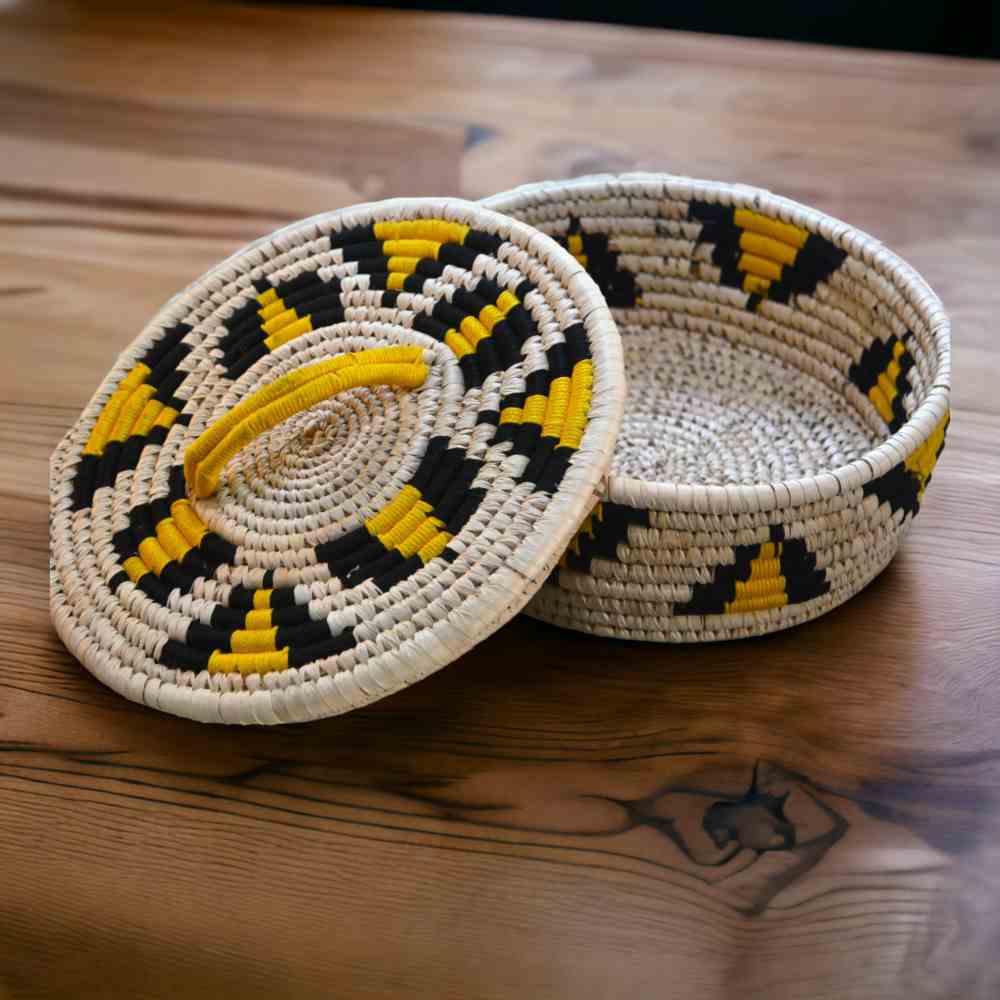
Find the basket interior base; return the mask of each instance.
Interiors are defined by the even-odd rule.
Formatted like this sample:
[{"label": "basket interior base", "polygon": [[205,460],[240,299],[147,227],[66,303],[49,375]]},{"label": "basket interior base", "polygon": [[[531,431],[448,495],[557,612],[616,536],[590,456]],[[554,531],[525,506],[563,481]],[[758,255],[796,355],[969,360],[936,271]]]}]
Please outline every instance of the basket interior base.
[{"label": "basket interior base", "polygon": [[814,475],[853,461],[881,442],[885,432],[848,399],[846,377],[839,389],[767,352],[714,335],[694,333],[688,330],[621,327],[630,387],[625,419],[615,456],[614,472],[647,480],[720,485],[776,481]]}]

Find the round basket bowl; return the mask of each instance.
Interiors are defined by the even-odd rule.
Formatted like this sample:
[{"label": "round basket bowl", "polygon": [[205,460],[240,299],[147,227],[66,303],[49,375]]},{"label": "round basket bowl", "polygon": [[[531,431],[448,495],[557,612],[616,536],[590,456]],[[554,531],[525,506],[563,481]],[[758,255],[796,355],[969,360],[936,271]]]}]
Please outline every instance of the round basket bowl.
[{"label": "round basket bowl", "polygon": [[204,722],[279,723],[334,715],[379,699],[445,666],[514,615],[547,578],[600,495],[622,419],[625,383],[620,341],[600,292],[571,254],[529,226],[458,200],[409,199],[362,206],[305,220],[244,249],[170,301],[129,347],[57,449],[51,462],[51,607],[56,628],[67,646],[95,676],[132,700]]},{"label": "round basket bowl", "polygon": [[625,418],[605,497],[582,527],[554,574],[527,609],[538,619],[601,635],[666,642],[709,641],[758,635],[807,621],[839,605],[864,587],[888,564],[919,508],[949,424],[950,325],[939,300],[912,268],[870,236],[821,213],[761,189],[664,175],[629,174],[530,185],[484,200],[489,207],[523,220],[558,239],[588,269],[605,295],[622,336],[629,387]]}]

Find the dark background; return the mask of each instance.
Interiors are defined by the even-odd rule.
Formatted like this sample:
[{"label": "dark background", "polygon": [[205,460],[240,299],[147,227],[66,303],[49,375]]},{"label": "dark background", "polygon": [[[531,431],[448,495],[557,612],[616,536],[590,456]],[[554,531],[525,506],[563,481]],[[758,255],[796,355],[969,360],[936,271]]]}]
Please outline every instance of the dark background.
[{"label": "dark background", "polygon": [[[489,4],[451,0],[422,0],[416,4],[370,0],[357,6],[498,14],[663,27],[672,29],[847,46],[1000,59],[1000,44],[996,31],[998,3],[969,0],[903,3],[880,0],[843,0],[831,2],[808,0],[712,0],[685,4],[665,2],[568,3],[557,0],[534,0],[530,3],[499,0]],[[304,0],[309,5],[323,5],[324,0]]]}]

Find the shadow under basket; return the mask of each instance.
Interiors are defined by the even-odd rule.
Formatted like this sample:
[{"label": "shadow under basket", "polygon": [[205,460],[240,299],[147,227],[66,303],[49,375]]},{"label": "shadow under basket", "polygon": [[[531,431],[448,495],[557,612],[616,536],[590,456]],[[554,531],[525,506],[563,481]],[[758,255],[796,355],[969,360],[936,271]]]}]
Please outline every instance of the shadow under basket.
[{"label": "shadow under basket", "polygon": [[629,386],[625,417],[605,495],[527,611],[541,620],[597,634],[631,639],[676,642],[722,640],[762,634],[804,622],[835,607],[862,589],[888,564],[918,510],[944,440],[949,418],[950,327],[940,301],[916,272],[874,239],[836,219],[760,189],[664,175],[632,174],[529,185],[485,200],[486,206],[529,223],[556,238],[586,267],[604,293],[622,336]]}]

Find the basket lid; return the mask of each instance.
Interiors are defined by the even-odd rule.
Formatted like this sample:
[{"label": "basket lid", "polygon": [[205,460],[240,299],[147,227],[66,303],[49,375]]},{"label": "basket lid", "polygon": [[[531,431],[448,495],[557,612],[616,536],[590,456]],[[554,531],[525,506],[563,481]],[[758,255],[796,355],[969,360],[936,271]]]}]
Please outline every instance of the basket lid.
[{"label": "basket lid", "polygon": [[626,381],[617,331],[596,285],[568,252],[532,228],[470,203],[451,199],[400,199],[328,213],[292,225],[239,251],[170,301],[125,352],[51,458],[51,601],[54,624],[67,647],[100,679],[133,701],[204,722],[269,723],[301,721],[345,712],[394,692],[445,666],[511,618],[540,587],[598,498],[622,417]]}]

